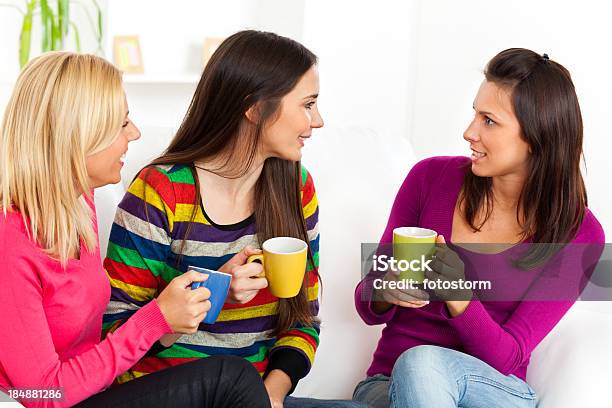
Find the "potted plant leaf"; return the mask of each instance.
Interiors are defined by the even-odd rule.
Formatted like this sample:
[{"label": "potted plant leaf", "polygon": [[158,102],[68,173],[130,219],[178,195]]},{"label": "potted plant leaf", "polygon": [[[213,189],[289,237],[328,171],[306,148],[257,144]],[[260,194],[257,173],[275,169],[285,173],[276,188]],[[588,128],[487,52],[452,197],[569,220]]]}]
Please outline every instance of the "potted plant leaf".
[{"label": "potted plant leaf", "polygon": [[19,40],[19,62],[21,68],[29,61],[32,41],[32,29],[34,23],[40,24],[41,40],[41,52],[66,49],[66,39],[70,31],[74,38],[76,51],[81,52],[80,34],[78,27],[70,17],[70,10],[74,5],[82,8],[94,33],[97,44],[96,54],[102,54],[103,28],[102,12],[97,0],[87,0],[88,4],[93,7],[97,18],[92,18],[88,5],[82,1],[57,0],[54,4],[48,0],[23,0],[24,7],[11,3],[0,3],[0,6],[10,7],[20,12],[23,18]]}]

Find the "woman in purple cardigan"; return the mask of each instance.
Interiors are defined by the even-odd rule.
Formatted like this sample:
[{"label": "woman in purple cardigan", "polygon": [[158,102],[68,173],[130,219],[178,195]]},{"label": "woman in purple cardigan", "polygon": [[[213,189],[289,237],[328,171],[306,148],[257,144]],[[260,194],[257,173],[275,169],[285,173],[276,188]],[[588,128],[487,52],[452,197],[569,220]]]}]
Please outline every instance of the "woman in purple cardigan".
[{"label": "woman in purple cardigan", "polygon": [[[484,80],[474,100],[474,118],[463,135],[473,153],[470,157],[436,157],[424,160],[413,167],[397,194],[381,244],[391,244],[394,227],[416,226],[435,230],[439,235],[436,256],[425,275],[430,281],[447,282],[481,279],[490,281],[493,290],[464,290],[449,292],[374,288],[375,272],[368,273],[355,290],[356,309],[367,325],[386,324],[365,380],[357,385],[353,398],[376,407],[536,407],[537,397],[525,380],[531,352],[568,311],[593,270],[604,241],[604,233],[595,216],[588,210],[586,193],[579,166],[582,153],[583,126],[577,97],[568,70],[547,57],[525,49],[508,49],[495,56],[486,67]],[[540,243],[570,244],[561,249]],[[480,251],[469,250],[471,244],[482,244]],[[485,243],[506,245],[501,251]],[[579,256],[568,255],[578,247]],[[392,280],[396,277],[388,274],[381,279]],[[441,301],[427,301],[433,296]]]}]

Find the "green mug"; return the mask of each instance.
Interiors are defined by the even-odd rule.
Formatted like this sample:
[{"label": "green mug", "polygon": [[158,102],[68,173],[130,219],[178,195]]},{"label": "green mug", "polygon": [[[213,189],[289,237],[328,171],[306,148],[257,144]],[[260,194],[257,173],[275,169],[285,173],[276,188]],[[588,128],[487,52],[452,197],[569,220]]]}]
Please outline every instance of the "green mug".
[{"label": "green mug", "polygon": [[409,269],[399,272],[398,279],[403,280],[407,280],[411,279],[415,282],[421,283],[425,277],[424,265],[420,262],[423,260],[430,260],[435,251],[435,246],[437,235],[436,231],[429,229],[417,227],[398,227],[393,230],[393,257],[397,262],[404,261],[409,264],[414,265],[413,261],[419,261],[421,267],[420,270]]}]

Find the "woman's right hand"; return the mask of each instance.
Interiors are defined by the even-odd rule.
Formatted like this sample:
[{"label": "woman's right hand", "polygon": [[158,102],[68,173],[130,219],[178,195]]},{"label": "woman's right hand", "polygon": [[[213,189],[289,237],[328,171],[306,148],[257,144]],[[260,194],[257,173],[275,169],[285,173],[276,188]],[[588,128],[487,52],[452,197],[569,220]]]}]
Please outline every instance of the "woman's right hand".
[{"label": "woman's right hand", "polygon": [[174,333],[191,334],[197,331],[199,325],[202,321],[211,307],[209,289],[202,287],[192,290],[191,287],[192,282],[198,282],[206,280],[208,276],[195,271],[189,271],[174,278],[160,294],[157,298],[157,302],[164,317]]},{"label": "woman's right hand", "polygon": [[[373,310],[378,313],[382,313],[388,310],[394,305],[410,308],[419,308],[428,304],[429,295],[425,291],[418,289],[394,289],[384,286],[384,289],[374,289],[375,292],[373,296],[372,305]],[[384,282],[394,281],[397,280],[397,275],[393,272],[387,272],[383,279]]]}]

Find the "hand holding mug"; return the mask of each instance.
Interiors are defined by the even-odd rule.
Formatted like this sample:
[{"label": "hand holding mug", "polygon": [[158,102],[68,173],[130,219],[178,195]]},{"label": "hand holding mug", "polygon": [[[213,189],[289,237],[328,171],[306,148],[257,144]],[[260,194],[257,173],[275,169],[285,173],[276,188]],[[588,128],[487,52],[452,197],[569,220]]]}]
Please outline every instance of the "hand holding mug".
[{"label": "hand holding mug", "polygon": [[[429,280],[436,281],[458,282],[465,279],[464,264],[456,252],[452,251],[446,244],[444,237],[441,234],[436,240],[436,249],[435,256],[430,265],[431,271],[426,271],[426,276]],[[469,290],[450,289],[448,290],[441,289],[437,289],[433,291],[436,296],[444,300],[453,316],[460,314],[464,311],[472,298],[473,293]],[[444,286],[443,284],[437,285],[438,288]]]},{"label": "hand holding mug", "polygon": [[236,254],[219,269],[220,272],[224,272],[232,275],[232,278],[227,299],[231,303],[238,303],[242,304],[247,303],[253,299],[260,290],[268,286],[268,281],[263,275],[263,266],[257,262],[247,263],[247,259],[251,256],[261,254],[261,250],[246,246],[244,249]]},{"label": "hand holding mug", "polygon": [[[383,278],[383,289],[376,289],[375,299],[380,299],[382,296],[383,301],[373,303],[375,310],[380,313],[390,308],[389,304],[412,308],[418,308],[427,305],[429,297],[428,293],[417,288],[413,289],[409,288],[402,289],[389,287],[388,282],[400,280],[411,281],[417,283],[421,282],[425,274],[421,271],[394,271],[391,269]],[[410,262],[428,254],[432,248],[433,249],[437,233],[433,230],[417,227],[398,227],[393,229],[393,256],[396,260]]]},{"label": "hand holding mug", "polygon": [[292,237],[277,237],[266,240],[262,245],[263,253],[256,255],[248,256],[247,263],[261,264],[263,268],[262,274],[264,274],[269,286],[269,290],[271,294],[279,298],[291,298],[297,296],[302,288],[306,270],[308,245],[305,241]]},{"label": "hand holding mug", "polygon": [[157,302],[162,314],[174,333],[190,334],[196,332],[199,325],[205,317],[212,304],[209,300],[211,293],[207,288],[201,287],[195,290],[190,289],[193,282],[201,282],[206,280],[207,276],[194,271],[189,271],[173,279],[160,294],[157,299]]},{"label": "hand holding mug", "polygon": [[[408,289],[391,288],[385,283],[392,281],[396,281],[398,278],[398,274],[390,270],[383,278],[383,289],[375,289],[378,293],[374,295],[374,299],[380,299],[382,296],[382,300],[387,303],[393,305],[410,308],[419,308],[428,304],[429,295],[425,291],[418,289]],[[390,307],[379,304],[382,302],[373,301],[379,305],[375,306],[378,312],[382,312]]]}]

